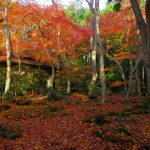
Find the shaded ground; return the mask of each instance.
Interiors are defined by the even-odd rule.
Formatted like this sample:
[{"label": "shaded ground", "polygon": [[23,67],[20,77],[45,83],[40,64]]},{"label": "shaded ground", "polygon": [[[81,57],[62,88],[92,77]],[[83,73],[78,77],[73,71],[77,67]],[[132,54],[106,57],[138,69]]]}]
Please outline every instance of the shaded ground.
[{"label": "shaded ground", "polygon": [[134,97],[130,103],[126,101],[122,96],[116,95],[109,97],[107,103],[102,105],[98,105],[94,102],[92,100],[88,100],[87,97],[78,94],[74,94],[69,96],[65,100],[54,102],[49,102],[44,98],[36,98],[32,99],[32,102],[26,100],[26,103],[20,102],[2,102],[0,108],[0,150],[128,150],[150,150],[150,103],[149,99],[141,101]]}]

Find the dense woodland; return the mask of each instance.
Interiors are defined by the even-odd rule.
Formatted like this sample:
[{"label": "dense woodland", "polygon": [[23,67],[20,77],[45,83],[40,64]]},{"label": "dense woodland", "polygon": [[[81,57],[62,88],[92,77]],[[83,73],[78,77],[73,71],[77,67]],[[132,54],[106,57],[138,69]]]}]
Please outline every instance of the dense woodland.
[{"label": "dense woodland", "polygon": [[[150,96],[150,0],[108,0],[105,10],[100,10],[99,5],[99,0],[76,0],[68,6],[61,5],[56,1],[52,0],[52,5],[48,6],[42,6],[33,1],[24,1],[0,0],[0,91],[0,149],[5,150],[107,150],[149,150],[150,148]],[[83,1],[87,3],[88,8],[82,6]]]}]

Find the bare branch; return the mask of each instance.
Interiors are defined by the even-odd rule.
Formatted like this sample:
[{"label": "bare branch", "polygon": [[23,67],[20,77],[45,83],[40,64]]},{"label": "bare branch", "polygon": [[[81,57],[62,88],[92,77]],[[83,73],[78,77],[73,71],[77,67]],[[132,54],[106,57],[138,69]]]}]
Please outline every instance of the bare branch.
[{"label": "bare branch", "polygon": [[57,4],[55,0],[52,0],[52,2],[55,6]]}]

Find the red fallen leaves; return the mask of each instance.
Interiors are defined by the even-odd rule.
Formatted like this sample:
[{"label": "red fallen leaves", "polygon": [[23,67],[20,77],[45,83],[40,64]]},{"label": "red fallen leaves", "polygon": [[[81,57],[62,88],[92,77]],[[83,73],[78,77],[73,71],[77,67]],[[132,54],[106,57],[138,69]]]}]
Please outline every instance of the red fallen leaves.
[{"label": "red fallen leaves", "polygon": [[[110,122],[100,126],[93,122],[91,123],[87,123],[83,121],[84,117],[88,117],[91,119],[97,115],[106,114],[110,112],[118,112],[122,110],[128,109],[132,109],[135,104],[129,103],[124,103],[124,97],[118,95],[114,95],[109,98],[117,101],[116,103],[108,103],[98,106],[94,102],[90,101],[83,102],[82,99],[80,104],[76,103],[77,99],[83,95],[75,94],[68,97],[72,101],[72,105],[66,105],[65,101],[60,101],[52,103],[48,103],[47,106],[53,105],[57,106],[58,105],[64,105],[64,111],[68,112],[71,115],[66,115],[62,116],[59,115],[55,117],[47,116],[43,118],[39,117],[25,119],[21,118],[18,120],[12,119],[6,119],[2,117],[0,123],[12,125],[19,124],[21,127],[21,138],[14,140],[8,140],[0,137],[0,145],[2,150],[8,149],[12,150],[13,149],[18,150],[16,149],[23,150],[37,150],[35,149],[44,150],[99,150],[110,149],[114,150],[128,149],[137,149],[141,146],[145,145],[150,137],[150,133],[148,124],[150,123],[150,115],[131,115],[139,121],[137,122],[132,122],[130,118],[126,121],[126,120],[117,121],[120,117],[113,116],[109,116],[105,119],[109,119]],[[102,139],[97,137],[93,134],[93,131],[107,131],[104,137],[112,138],[115,136],[121,136],[116,134],[116,130],[120,125],[124,125],[132,133],[132,137],[136,139],[137,143],[136,144],[128,143],[123,143],[123,148],[122,148],[122,144],[118,144],[107,141],[103,137]],[[23,110],[24,109],[30,113],[32,109],[46,107],[40,105],[33,106],[20,106],[19,108]],[[120,137],[125,140],[129,137]],[[144,135],[144,140],[139,136]],[[14,107],[13,105],[12,109],[18,108],[18,106]],[[124,117],[120,119],[128,119]],[[2,114],[5,112],[0,112]],[[119,101],[116,100],[119,99]],[[57,113],[63,113],[62,112]]]},{"label": "red fallen leaves", "polygon": [[112,95],[112,97],[111,95],[109,99],[113,101],[124,101],[126,98],[120,95]]}]

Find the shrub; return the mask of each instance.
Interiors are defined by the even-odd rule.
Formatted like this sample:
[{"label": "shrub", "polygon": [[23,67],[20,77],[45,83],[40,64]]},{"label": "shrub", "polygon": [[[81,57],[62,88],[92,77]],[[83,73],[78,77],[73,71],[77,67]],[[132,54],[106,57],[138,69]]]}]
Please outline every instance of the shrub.
[{"label": "shrub", "polygon": [[9,111],[3,113],[3,117],[5,118],[18,119],[25,119],[34,118],[41,117],[39,118],[46,117],[55,117],[59,116],[63,114],[64,116],[68,114],[65,111],[64,113],[62,112],[60,113],[58,112],[64,109],[64,107],[60,105],[57,106],[49,106],[37,108],[35,107],[30,107],[26,108],[26,107],[21,108],[17,108],[13,110],[9,110]]},{"label": "shrub", "polygon": [[4,91],[5,85],[5,81],[6,73],[6,69],[2,68],[0,68],[0,90],[1,92]]},{"label": "shrub", "polygon": [[136,140],[132,138],[129,138],[125,141],[133,144],[136,144]]},{"label": "shrub", "polygon": [[110,121],[105,118],[105,115],[99,115],[101,116],[97,116],[94,118],[94,122],[99,125],[103,125],[107,123],[110,123]]},{"label": "shrub", "polygon": [[101,130],[103,131],[92,131],[92,134],[99,138],[103,138],[107,131],[103,130],[105,131]]},{"label": "shrub", "polygon": [[39,94],[45,94],[45,90],[47,93],[47,85],[46,87],[48,77],[48,73],[45,71],[39,69],[35,69],[31,67],[25,66],[23,64],[21,73],[18,72],[18,68],[14,67],[13,66],[11,77],[12,77],[12,81],[10,86],[10,90],[17,95],[25,95],[32,90],[33,92],[33,90]]},{"label": "shrub", "polygon": [[49,112],[56,112],[64,109],[65,108],[61,105],[57,106],[51,106],[46,108],[46,111]]},{"label": "shrub", "polygon": [[83,99],[80,99],[76,101],[76,105],[77,105],[81,104],[82,100]]},{"label": "shrub", "polygon": [[3,100],[10,100],[14,99],[14,94],[12,92],[8,92],[10,93],[5,94]]},{"label": "shrub", "polygon": [[72,105],[72,101],[69,97],[65,97],[65,99],[64,100],[67,105]]},{"label": "shrub", "polygon": [[120,133],[123,133],[129,136],[131,136],[131,135],[130,131],[126,128],[125,127],[121,127],[116,130]]},{"label": "shrub", "polygon": [[65,97],[63,95],[59,93],[55,90],[51,90],[48,96],[48,100],[51,101],[57,101],[63,99]]},{"label": "shrub", "polygon": [[16,103],[17,106],[20,106],[29,105],[33,102],[30,100],[17,100]]},{"label": "shrub", "polygon": [[14,140],[20,137],[21,137],[21,135],[20,126],[17,126],[7,127],[1,124],[0,125],[0,134],[3,138],[7,139]]},{"label": "shrub", "polygon": [[3,111],[8,110],[12,107],[9,105],[0,105],[0,111]]}]

